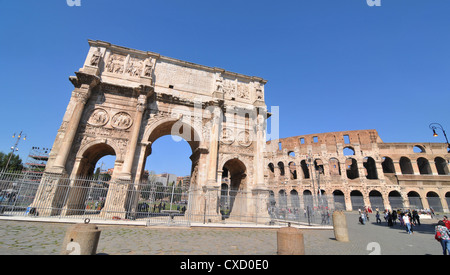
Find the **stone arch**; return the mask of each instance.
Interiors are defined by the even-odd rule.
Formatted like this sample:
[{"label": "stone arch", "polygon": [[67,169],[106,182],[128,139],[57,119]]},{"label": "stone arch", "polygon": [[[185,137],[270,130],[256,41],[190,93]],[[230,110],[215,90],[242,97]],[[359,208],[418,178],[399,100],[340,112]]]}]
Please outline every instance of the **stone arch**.
[{"label": "stone arch", "polygon": [[405,157],[401,157],[400,160],[400,166],[402,174],[414,174],[414,171],[412,166],[411,161],[409,158]]},{"label": "stone arch", "polygon": [[359,178],[358,164],[357,163],[356,159],[352,158],[348,158],[345,162],[346,168],[347,178],[352,180],[353,179]]},{"label": "stone arch", "polygon": [[[62,213],[64,215],[79,215],[84,213],[86,206],[86,202],[89,196],[88,194],[93,184],[92,178],[96,164],[103,157],[109,155],[117,156],[116,152],[120,152],[117,146],[113,143],[104,139],[99,140],[95,140],[88,143],[81,147],[77,154],[76,161],[72,173],[72,178],[70,181],[70,186],[64,186],[59,190],[65,192],[66,196]],[[102,196],[106,197],[108,193],[108,188],[104,188],[102,191]],[[121,169],[116,164],[114,169]],[[117,173],[113,172],[113,179]],[[119,163],[116,157],[115,164]]]},{"label": "stone arch", "polygon": [[353,190],[352,192],[351,190],[350,196],[353,210],[363,210],[365,205],[363,195],[361,191],[357,190]]},{"label": "stone arch", "polygon": [[314,207],[314,201],[312,192],[309,190],[304,190],[303,193],[303,199],[305,208],[310,207],[310,208]]},{"label": "stone arch", "polygon": [[310,173],[308,165],[306,162],[306,160],[302,160],[300,164],[302,172],[303,172],[303,179],[310,179]]},{"label": "stone arch", "polygon": [[283,162],[281,161],[279,162],[278,163],[278,168],[280,171],[280,176],[284,177],[285,175],[285,167]]},{"label": "stone arch", "polygon": [[371,157],[365,157],[363,163],[363,165],[366,170],[366,178],[369,179],[378,179],[378,174],[377,172],[375,160]]},{"label": "stone arch", "polygon": [[[93,174],[96,163],[103,157],[108,155],[112,155],[116,156],[116,164],[123,161],[123,155],[117,144],[115,142],[104,139],[98,139],[83,145],[79,150],[76,156],[76,162],[74,166],[74,170],[72,172],[72,176],[81,176],[86,177]],[[114,170],[119,170],[117,166],[115,164]]]},{"label": "stone arch", "polygon": [[413,152],[416,153],[426,153],[425,147],[421,145],[415,145],[413,148]]},{"label": "stone arch", "polygon": [[343,194],[345,193],[340,190],[334,190],[333,193],[334,202],[334,206],[336,210],[346,210],[345,195]]},{"label": "stone arch", "polygon": [[188,142],[193,152],[198,148],[199,148],[203,137],[201,133],[203,132],[195,127],[197,126],[180,119],[169,117],[158,120],[145,129],[142,140],[144,141],[153,142],[160,137],[167,135],[171,135],[178,136],[182,138]]},{"label": "stone arch", "polygon": [[314,168],[317,174],[321,174],[323,175],[325,174],[324,163],[320,158],[316,158],[318,159],[315,159],[313,165],[314,163]]},{"label": "stone arch", "polygon": [[340,176],[341,174],[340,163],[338,159],[336,158],[330,158],[329,161],[329,166],[330,176]]},{"label": "stone arch", "polygon": [[275,168],[273,163],[272,162],[268,164],[267,169],[268,167],[269,179],[272,180],[274,178],[275,174]]},{"label": "stone arch", "polygon": [[283,208],[287,208],[288,204],[288,195],[285,189],[281,189],[278,193],[278,203],[279,207]]},{"label": "stone arch", "polygon": [[403,199],[399,191],[395,190],[392,190],[394,191],[389,192],[388,196],[390,207],[391,205],[391,209],[400,209],[404,208]]},{"label": "stone arch", "polygon": [[152,148],[152,144],[158,139],[164,136],[172,135],[182,139],[188,143],[192,151],[191,162],[192,160],[191,173],[191,182],[191,186],[197,186],[199,180],[200,168],[199,163],[200,159],[200,155],[198,151],[201,145],[201,141],[202,137],[199,131],[195,127],[195,126],[176,118],[169,117],[158,120],[145,129],[142,140],[143,140],[141,151],[139,153],[139,161],[136,168],[137,180],[141,180],[145,167],[147,157],[151,154]]},{"label": "stone arch", "polygon": [[218,165],[218,167],[226,167],[225,164],[235,162],[235,163],[239,163],[239,165],[241,168],[241,170],[244,170],[246,175],[248,175],[251,171],[251,162],[247,158],[243,158],[236,154],[234,155],[227,155],[220,159]]},{"label": "stone arch", "polygon": [[432,173],[431,167],[428,160],[425,158],[421,157],[417,159],[417,164],[419,171],[421,175],[431,175]]},{"label": "stone arch", "polygon": [[292,207],[296,208],[300,208],[300,198],[298,193],[297,190],[293,189],[290,192],[290,198]]},{"label": "stone arch", "polygon": [[429,206],[435,210],[433,211],[439,212],[443,212],[443,208],[440,197],[439,197],[438,193],[437,193],[433,191],[428,191],[430,192],[427,192],[426,196]]},{"label": "stone arch", "polygon": [[247,199],[245,191],[247,190],[247,170],[246,166],[242,161],[237,158],[232,158],[224,162],[222,170],[228,171],[230,184],[229,189],[229,209],[230,215],[237,214],[246,213],[247,209]]},{"label": "stone arch", "polygon": [[296,165],[294,161],[292,161],[288,163],[290,178],[292,180],[296,180],[297,178],[297,172]]},{"label": "stone arch", "polygon": [[370,204],[372,209],[384,209],[384,201],[381,192],[380,192],[377,190],[373,190],[369,192],[369,198]]},{"label": "stone arch", "polygon": [[438,175],[447,175],[449,174],[449,170],[447,162],[444,158],[440,157],[436,157],[434,161],[435,163],[436,169],[438,173]]},{"label": "stone arch", "polygon": [[355,149],[351,146],[347,146],[343,148],[343,155],[346,156],[351,156],[355,155]]},{"label": "stone arch", "polygon": [[395,173],[395,167],[393,161],[390,157],[383,157],[382,167],[383,169],[383,173]]},{"label": "stone arch", "polygon": [[415,191],[411,191],[407,193],[408,198],[410,207],[412,209],[421,209],[423,208],[423,204],[419,193]]}]

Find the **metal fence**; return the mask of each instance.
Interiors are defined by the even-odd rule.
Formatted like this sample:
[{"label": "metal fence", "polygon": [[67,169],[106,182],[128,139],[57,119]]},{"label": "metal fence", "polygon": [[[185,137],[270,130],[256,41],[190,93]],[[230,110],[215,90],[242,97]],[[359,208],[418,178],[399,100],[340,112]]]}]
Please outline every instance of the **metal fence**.
[{"label": "metal fence", "polygon": [[[189,226],[193,223],[250,224],[281,225],[289,222],[307,225],[331,224],[331,213],[339,202],[335,203],[332,198],[324,196],[319,197],[307,196],[292,198],[271,196],[267,193],[257,194],[251,192],[214,190],[206,192],[202,189],[197,189],[174,185],[165,186],[147,181],[138,183],[129,183],[118,182],[100,177],[79,177],[75,179],[59,175],[49,174],[43,178],[42,174],[4,172],[0,174],[0,214],[12,216],[46,217],[58,219],[124,220],[141,221],[149,226],[156,225]],[[46,194],[52,194],[52,201],[46,200]],[[115,207],[108,206],[108,201],[115,201]],[[113,194],[121,194],[120,199]]]}]

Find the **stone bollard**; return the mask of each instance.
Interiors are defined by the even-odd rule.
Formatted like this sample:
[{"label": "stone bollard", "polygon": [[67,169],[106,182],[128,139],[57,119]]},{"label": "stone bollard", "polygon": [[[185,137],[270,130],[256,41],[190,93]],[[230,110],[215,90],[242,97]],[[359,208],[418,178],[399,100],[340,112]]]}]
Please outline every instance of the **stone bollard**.
[{"label": "stone bollard", "polygon": [[289,222],[288,227],[280,228],[277,233],[277,244],[278,248],[277,255],[305,255],[304,241],[304,237],[302,232],[298,229],[291,227]]},{"label": "stone bollard", "polygon": [[332,216],[333,218],[333,224],[335,237],[337,241],[342,242],[349,242],[348,230],[345,213],[342,211],[335,211]]},{"label": "stone bollard", "polygon": [[61,255],[95,255],[97,248],[101,232],[95,224],[89,224],[90,219],[85,219],[84,224],[77,224],[69,228],[66,233],[62,246]]}]

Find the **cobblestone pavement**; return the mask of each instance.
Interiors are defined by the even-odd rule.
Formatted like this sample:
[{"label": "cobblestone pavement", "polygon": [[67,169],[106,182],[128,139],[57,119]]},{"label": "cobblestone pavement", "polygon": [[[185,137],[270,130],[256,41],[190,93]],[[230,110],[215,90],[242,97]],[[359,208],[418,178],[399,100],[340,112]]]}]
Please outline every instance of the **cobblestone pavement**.
[{"label": "cobblestone pavement", "polygon": [[[117,226],[99,225],[101,235],[97,253],[112,255],[138,255],[142,254],[151,255],[277,255],[277,229],[228,229],[206,228],[165,228],[126,226]],[[354,213],[346,213],[350,242],[346,243],[336,242],[333,230],[303,230],[306,254],[313,255],[367,255],[378,252],[383,255],[442,255],[440,243],[434,240],[434,229],[437,219],[429,220],[423,220],[421,226],[416,226],[414,234],[409,235],[398,224],[390,229],[384,221],[380,225],[375,224],[375,215],[370,215],[371,220],[365,225],[358,224],[358,215]],[[67,229],[73,225],[69,224],[32,222],[0,220],[0,255],[58,255]]]}]

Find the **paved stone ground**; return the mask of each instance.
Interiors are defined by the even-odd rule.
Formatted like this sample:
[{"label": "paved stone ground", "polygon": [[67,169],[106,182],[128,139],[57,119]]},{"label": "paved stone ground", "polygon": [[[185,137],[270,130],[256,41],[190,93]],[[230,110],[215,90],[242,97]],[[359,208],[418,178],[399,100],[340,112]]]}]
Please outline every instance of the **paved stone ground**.
[{"label": "paved stone ground", "polygon": [[[97,252],[101,254],[116,255],[269,255],[277,255],[277,229],[230,229],[196,228],[165,228],[126,226],[115,226],[99,225],[101,235]],[[381,255],[442,255],[440,243],[434,240],[434,229],[437,219],[422,221],[422,225],[415,227],[415,233],[410,235],[398,225],[389,228],[384,221],[381,225],[376,225],[374,214],[370,215],[370,221],[365,225],[358,224],[358,215],[354,213],[346,213],[350,242],[342,243],[335,241],[333,230],[304,230],[305,248],[307,255],[367,255],[375,251],[367,245],[377,242]],[[0,220],[0,255],[58,255],[67,229],[73,225],[67,224],[12,221]]]}]

